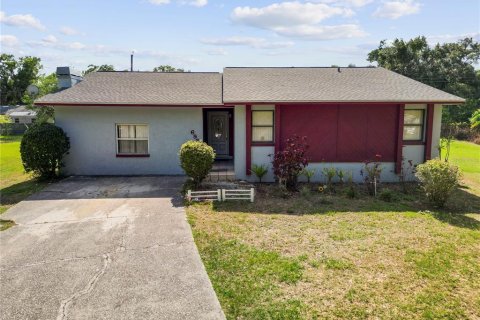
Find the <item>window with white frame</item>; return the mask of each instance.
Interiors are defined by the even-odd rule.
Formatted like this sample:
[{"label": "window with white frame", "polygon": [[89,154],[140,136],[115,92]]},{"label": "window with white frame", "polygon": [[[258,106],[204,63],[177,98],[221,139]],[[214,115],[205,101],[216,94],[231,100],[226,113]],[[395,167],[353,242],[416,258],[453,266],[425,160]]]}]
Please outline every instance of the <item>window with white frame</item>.
[{"label": "window with white frame", "polygon": [[149,149],[149,130],[148,125],[144,124],[116,124],[117,144],[117,154],[124,155],[148,155]]},{"label": "window with white frame", "polygon": [[423,141],[424,125],[424,118],[425,110],[421,109],[405,109],[404,114],[403,140],[416,141]]},{"label": "window with white frame", "polygon": [[263,143],[268,143],[274,141],[274,112],[270,110],[253,110],[252,113],[252,142]]}]

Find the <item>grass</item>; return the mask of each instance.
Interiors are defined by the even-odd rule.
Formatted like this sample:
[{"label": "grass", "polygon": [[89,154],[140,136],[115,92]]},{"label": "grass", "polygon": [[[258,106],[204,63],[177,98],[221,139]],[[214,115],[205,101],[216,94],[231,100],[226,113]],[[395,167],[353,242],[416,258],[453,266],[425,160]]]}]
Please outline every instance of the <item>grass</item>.
[{"label": "grass", "polygon": [[424,201],[420,190],[411,185],[409,194],[403,194],[398,186],[384,184],[383,188],[392,190],[394,201],[388,202],[369,197],[361,186],[357,186],[358,198],[350,199],[344,195],[344,188],[337,187],[336,194],[321,194],[315,191],[287,194],[270,185],[258,186],[255,202],[201,203],[189,206],[187,210],[197,246],[225,313],[228,319],[471,319],[480,316],[480,254],[480,190],[470,183],[480,174],[480,167],[477,163],[480,147],[455,141],[451,153],[451,161],[459,165],[464,172],[465,183],[470,189],[461,188],[453,195],[446,208],[441,210],[432,208]]},{"label": "grass", "polygon": [[[20,144],[22,136],[0,136],[0,214],[4,213],[9,208],[20,201],[24,199],[33,193],[42,189],[47,183],[38,181],[29,174],[25,173],[21,162],[20,151]],[[13,221],[0,219],[0,232],[14,225]]]},{"label": "grass", "polygon": [[480,146],[471,142],[463,141],[453,141],[451,145],[450,156],[449,161],[454,164],[458,165],[461,169],[463,174],[463,178],[466,185],[473,189],[475,193],[480,194]]}]

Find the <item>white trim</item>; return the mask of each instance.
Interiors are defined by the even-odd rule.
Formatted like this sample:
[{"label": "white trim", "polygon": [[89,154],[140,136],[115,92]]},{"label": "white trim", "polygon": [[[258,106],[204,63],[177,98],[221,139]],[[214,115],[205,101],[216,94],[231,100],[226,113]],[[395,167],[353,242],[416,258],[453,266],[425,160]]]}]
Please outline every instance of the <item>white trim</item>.
[{"label": "white trim", "polygon": [[[150,153],[150,148],[149,139],[150,135],[149,130],[149,124],[147,123],[115,123],[115,127],[116,147],[116,154],[119,155],[145,155]],[[120,153],[118,149],[119,143],[120,140],[135,141],[147,141],[147,153]],[[147,138],[119,138],[118,133],[118,126],[146,126],[147,130]]]}]

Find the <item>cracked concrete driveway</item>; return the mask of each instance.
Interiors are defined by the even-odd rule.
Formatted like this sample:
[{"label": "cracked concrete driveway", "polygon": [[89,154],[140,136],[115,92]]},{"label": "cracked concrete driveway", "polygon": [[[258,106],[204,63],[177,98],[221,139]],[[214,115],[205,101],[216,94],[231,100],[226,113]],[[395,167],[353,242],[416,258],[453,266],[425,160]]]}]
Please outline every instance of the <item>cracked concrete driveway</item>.
[{"label": "cracked concrete driveway", "polygon": [[0,233],[0,319],[225,319],[222,311],[195,246],[178,191],[184,179],[180,177],[73,177],[52,185],[10,209],[1,218],[14,220],[18,225]]}]

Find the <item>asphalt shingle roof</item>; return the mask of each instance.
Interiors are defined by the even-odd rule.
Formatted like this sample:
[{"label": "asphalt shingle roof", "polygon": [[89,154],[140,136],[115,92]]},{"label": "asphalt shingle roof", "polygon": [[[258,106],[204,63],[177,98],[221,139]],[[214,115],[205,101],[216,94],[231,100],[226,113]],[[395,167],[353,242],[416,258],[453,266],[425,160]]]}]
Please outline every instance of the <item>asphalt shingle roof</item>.
[{"label": "asphalt shingle roof", "polygon": [[225,68],[223,73],[196,73],[192,72],[180,73],[126,72],[97,72],[87,75],[83,81],[70,88],[57,93],[44,96],[36,101],[36,105],[61,104],[97,104],[168,105],[221,105],[225,103],[338,102],[401,102],[412,103],[419,102],[464,103],[463,99],[382,68],[340,68],[340,72],[335,68]]},{"label": "asphalt shingle roof", "polygon": [[224,86],[224,103],[245,102],[392,102],[438,102],[461,103],[465,100],[396,73],[380,67],[376,68],[364,67],[360,68],[340,68],[340,72],[335,68],[225,68],[223,76]]},{"label": "asphalt shingle roof", "polygon": [[174,105],[222,105],[222,73],[165,73],[143,72],[95,72],[87,75],[83,81],[68,89],[42,97],[34,103],[45,105],[49,103],[57,104],[61,103],[78,104],[107,104]]}]

